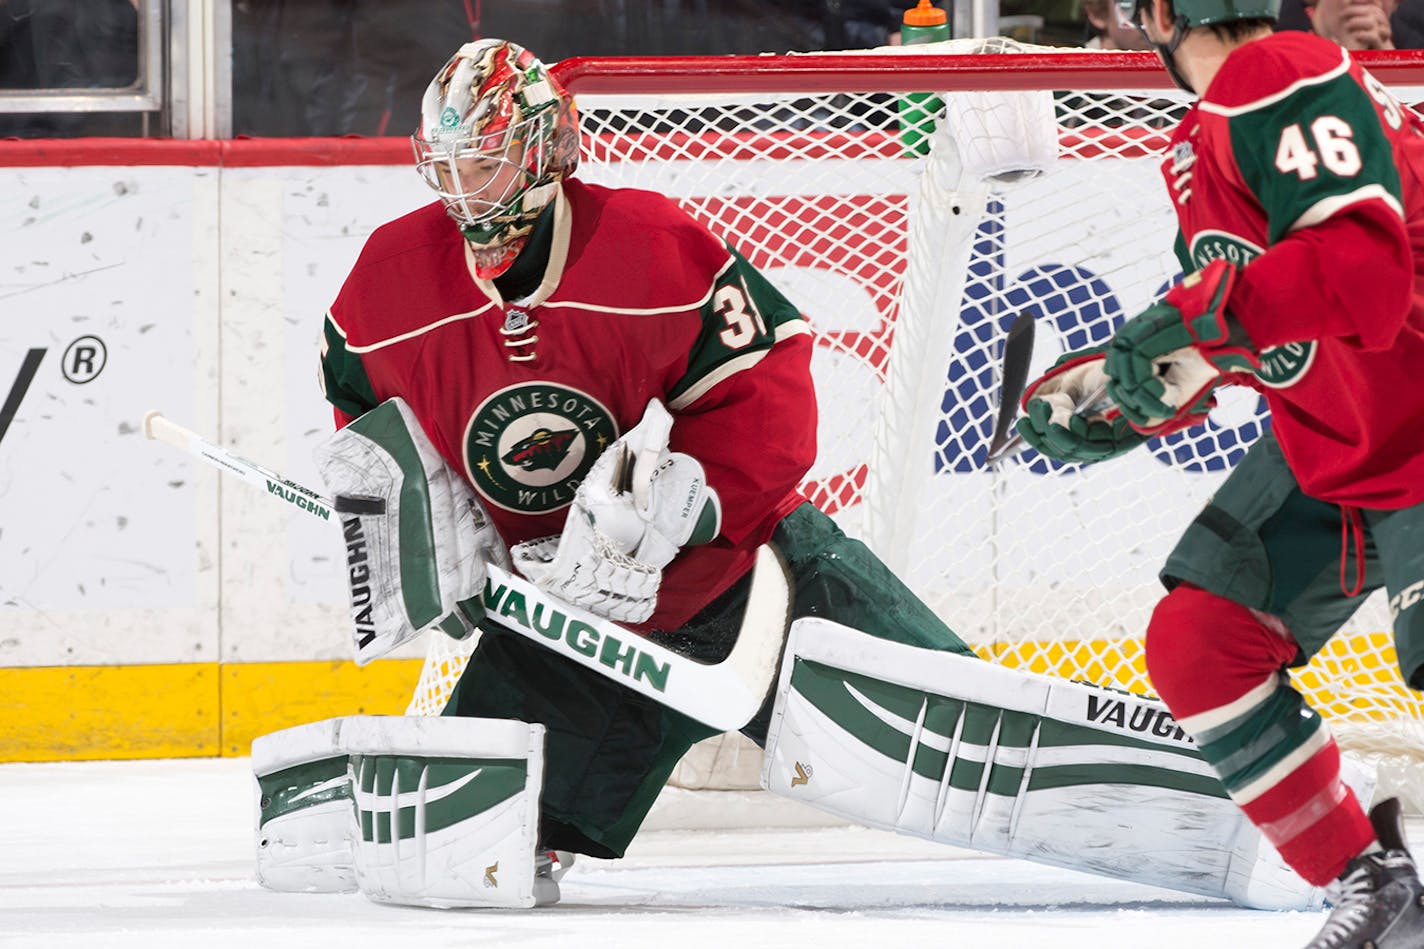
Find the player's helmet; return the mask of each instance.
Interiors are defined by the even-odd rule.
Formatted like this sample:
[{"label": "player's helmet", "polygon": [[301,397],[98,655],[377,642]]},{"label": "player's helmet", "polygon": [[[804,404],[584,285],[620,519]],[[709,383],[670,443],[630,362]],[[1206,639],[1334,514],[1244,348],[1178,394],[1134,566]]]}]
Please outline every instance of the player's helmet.
[{"label": "player's helmet", "polygon": [[[1202,26],[1236,20],[1265,18],[1275,21],[1278,17],[1282,0],[1172,0],[1172,6],[1179,21],[1184,21],[1186,27]],[[1138,10],[1147,5],[1146,0],[1116,0],[1123,22],[1129,25],[1136,25],[1138,18]]]},{"label": "player's helmet", "polygon": [[527,235],[544,207],[555,197],[557,182],[574,172],[578,159],[578,115],[572,98],[533,54],[513,43],[491,38],[463,45],[432,80],[423,97],[421,125],[412,137],[418,171],[438,194],[468,240],[477,248],[493,248]]}]

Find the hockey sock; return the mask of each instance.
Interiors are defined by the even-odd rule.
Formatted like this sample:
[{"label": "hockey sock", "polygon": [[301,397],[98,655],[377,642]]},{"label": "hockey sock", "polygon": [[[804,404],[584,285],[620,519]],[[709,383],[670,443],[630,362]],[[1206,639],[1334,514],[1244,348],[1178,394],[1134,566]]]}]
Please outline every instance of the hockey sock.
[{"label": "hockey sock", "polygon": [[1339,750],[1322,719],[1290,684],[1282,669],[1296,654],[1299,645],[1279,623],[1248,608],[1185,583],[1158,603],[1147,632],[1146,657],[1151,681],[1184,730],[1195,739],[1204,757],[1217,771],[1230,794],[1284,858],[1307,882],[1321,886],[1338,876],[1347,862],[1373,841],[1375,833],[1354,794],[1341,778]]}]

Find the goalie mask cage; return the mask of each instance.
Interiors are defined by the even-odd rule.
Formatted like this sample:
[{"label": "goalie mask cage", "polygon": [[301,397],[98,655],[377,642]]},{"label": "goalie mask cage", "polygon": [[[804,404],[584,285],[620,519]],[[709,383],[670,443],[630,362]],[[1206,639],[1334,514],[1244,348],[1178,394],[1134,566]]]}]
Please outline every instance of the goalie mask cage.
[{"label": "goalie mask cage", "polygon": [[[1264,402],[1249,389],[1227,388],[1207,424],[1096,467],[1061,465],[1028,451],[992,470],[983,461],[997,410],[1003,336],[1015,315],[1032,310],[1038,320],[1034,375],[1066,351],[1108,340],[1115,326],[1159,297],[1181,272],[1172,250],[1176,224],[1158,169],[1172,127],[1187,105],[1152,53],[1091,53],[972,40],[886,51],[797,56],[568,60],[554,68],[578,99],[582,125],[581,180],[661,191],[737,248],[796,304],[815,329],[813,369],[819,400],[819,454],[802,490],[848,532],[866,541],[955,631],[991,662],[1147,693],[1141,637],[1162,590],[1156,574],[1183,529],[1263,428]],[[1421,699],[1400,681],[1383,596],[1377,593],[1294,681],[1330,722],[1343,747],[1379,758],[1383,780],[1397,791],[1424,747]],[[1040,176],[999,185],[964,179],[962,157],[978,154],[981,122],[952,126],[938,107],[945,99],[962,118],[985,106],[1035,105],[1058,143],[1058,156]],[[757,785],[756,747],[731,735],[696,748],[673,779],[685,786],[728,789]],[[411,712],[438,713],[467,655],[468,646],[435,635]],[[1421,102],[1424,67],[1409,68],[1407,55],[1379,61],[1374,72],[1406,103]],[[913,127],[918,109],[938,112],[937,128]]]}]

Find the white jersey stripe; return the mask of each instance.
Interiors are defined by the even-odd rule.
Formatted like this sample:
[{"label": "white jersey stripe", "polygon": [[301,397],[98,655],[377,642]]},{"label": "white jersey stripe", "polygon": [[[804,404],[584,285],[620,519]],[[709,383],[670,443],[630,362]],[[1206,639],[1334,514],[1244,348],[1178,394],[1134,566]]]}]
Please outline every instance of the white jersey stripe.
[{"label": "white jersey stripe", "polygon": [[1177,717],[1177,723],[1182,729],[1195,737],[1234,720],[1246,714],[1269,699],[1279,686],[1279,676],[1273,672],[1268,678],[1236,700],[1222,706],[1187,717]]},{"label": "white jersey stripe", "polygon": [[447,324],[461,320],[476,318],[489,311],[495,309],[495,304],[491,302],[472,311],[452,315],[405,333],[364,345],[352,345],[346,333],[328,310],[327,317],[343,339],[347,339],[347,352],[362,353],[371,352],[427,333]]},{"label": "white jersey stripe", "polygon": [[1198,105],[1201,111],[1228,117],[1234,117],[1270,106],[1288,97],[1301,89],[1326,83],[1348,72],[1350,61],[1348,53],[1342,53],[1341,63],[1327,72],[1317,76],[1301,79],[1278,92],[1239,106],[1228,107],[1204,100]]},{"label": "white jersey stripe", "polygon": [[717,283],[735,263],[735,258],[729,255],[725,263],[714,276],[706,292],[697,300],[660,307],[644,308],[610,307],[597,304],[568,300],[542,303],[543,307],[552,309],[564,307],[584,309],[594,312],[634,315],[655,315],[699,309],[710,300],[715,290]]},{"label": "white jersey stripe", "polygon": [[1288,232],[1294,231],[1319,224],[1345,208],[1374,198],[1384,201],[1402,220],[1405,216],[1401,202],[1380,184],[1368,184],[1348,194],[1331,196],[1322,199],[1309,208],[1289,227]]},{"label": "white jersey stripe", "polygon": [[[687,407],[720,382],[759,363],[770,350],[762,350],[739,356],[719,366],[700,379],[682,394],[668,403],[669,410],[681,410]],[[810,324],[802,319],[794,319],[775,326],[773,345],[787,338],[811,332]]]}]

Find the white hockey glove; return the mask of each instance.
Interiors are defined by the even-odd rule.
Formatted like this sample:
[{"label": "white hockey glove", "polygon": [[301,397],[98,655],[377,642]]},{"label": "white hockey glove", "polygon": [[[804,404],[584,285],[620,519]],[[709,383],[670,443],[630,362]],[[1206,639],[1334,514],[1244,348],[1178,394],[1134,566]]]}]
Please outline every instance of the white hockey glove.
[{"label": "white hockey glove", "polygon": [[357,419],[316,448],[315,458],[341,521],[347,554],[347,574],[356,664],[361,665],[387,653],[433,625],[456,639],[468,636],[480,616],[487,561],[508,568],[508,551],[470,485],[436,452],[407,403],[394,397]]},{"label": "white hockey glove", "polygon": [[655,609],[662,571],[683,547],[708,542],[720,532],[721,510],[717,494],[706,482],[703,465],[690,455],[667,451],[673,418],[659,401],[651,400],[641,421],[601,455],[574,495],[562,535],[516,545],[511,554],[518,569],[542,589],[601,616],[624,622],[644,622]]}]

